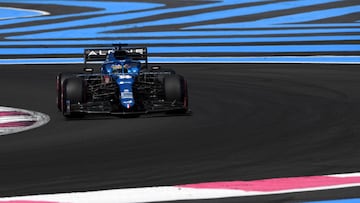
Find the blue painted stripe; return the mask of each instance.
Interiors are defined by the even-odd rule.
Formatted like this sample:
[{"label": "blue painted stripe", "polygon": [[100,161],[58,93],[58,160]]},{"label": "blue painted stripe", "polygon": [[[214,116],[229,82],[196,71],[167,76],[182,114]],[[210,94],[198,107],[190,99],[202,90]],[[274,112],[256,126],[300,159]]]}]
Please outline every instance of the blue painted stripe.
[{"label": "blue painted stripe", "polygon": [[43,33],[35,34],[23,35],[7,37],[6,39],[13,39],[22,40],[29,39],[33,40],[40,39],[44,40],[47,39],[61,39],[65,38],[70,39],[83,39],[106,38],[127,38],[134,37],[138,38],[151,37],[192,37],[201,36],[199,37],[208,36],[237,36],[262,35],[297,34],[305,34],[336,33],[353,33],[360,32],[360,28],[325,28],[321,29],[312,29],[272,30],[250,30],[234,31],[230,30],[214,31],[182,31],[148,32],[117,33],[96,33],[96,29],[92,30],[87,30],[90,32],[83,32],[86,30],[68,31],[60,31]]},{"label": "blue painted stripe", "polygon": [[[187,38],[165,39],[147,39],[125,40],[121,40],[118,42],[129,44],[184,44],[189,43],[193,44],[208,43],[252,43],[275,42],[291,42],[328,41],[349,41],[360,40],[360,35],[345,35],[343,36],[324,36],[286,37],[255,37],[251,38],[247,37],[241,38]],[[52,40],[54,41],[46,40],[33,40],[29,41],[0,41],[0,46],[23,46],[36,45],[40,46],[45,45],[49,46],[50,45],[92,45],[96,44],[101,45],[110,45],[114,43],[114,40]]]},{"label": "blue painted stripe", "polygon": [[360,56],[265,56],[261,57],[150,57],[149,60],[150,63],[332,63],[355,64],[360,64]]},{"label": "blue painted stripe", "polygon": [[[210,12],[199,14],[181,17],[171,18],[153,21],[133,24],[126,24],[109,28],[109,30],[101,30],[104,31],[117,30],[130,28],[133,27],[140,27],[155,26],[166,25],[181,24],[208,21],[209,19],[214,20],[242,16],[255,14],[262,13],[265,11],[269,12],[272,11],[277,11],[281,10],[297,8],[306,6],[310,6],[328,3],[335,2],[339,0],[299,0],[291,3],[285,2],[278,2],[266,4],[265,5],[253,6],[239,8]],[[250,3],[261,2],[264,0],[254,0],[250,1],[242,1],[236,4],[246,3]]]},{"label": "blue painted stripe", "polygon": [[[236,23],[216,24],[207,25],[199,26],[193,26],[185,29],[200,29],[209,28],[213,29],[236,28],[269,28],[275,26],[278,28],[289,27],[296,28],[297,26],[296,24],[290,25],[288,24],[295,23],[300,23],[318,20],[335,17],[347,15],[360,12],[360,6],[359,5],[355,6],[352,6],[340,8],[336,8],[316,11],[302,13],[298,14],[294,14],[277,17],[272,18],[268,18],[260,20],[245,22]],[[320,24],[323,26],[331,26],[328,24]],[[352,25],[359,25],[359,23],[355,23]],[[306,25],[312,26],[310,23]],[[305,25],[299,25],[301,27]],[[336,26],[336,24],[332,26]]]},{"label": "blue painted stripe", "polygon": [[75,64],[84,63],[83,58],[29,58],[25,59],[0,59],[0,64],[2,65],[21,64]]},{"label": "blue painted stripe", "polygon": [[[80,20],[67,21],[65,22],[48,24],[33,26],[20,27],[8,29],[1,29],[0,32],[1,34],[19,32],[25,32],[45,30],[55,29],[76,27],[90,25],[94,25],[95,23],[99,25],[108,23],[112,23],[116,21],[123,20],[127,20],[136,18],[140,17],[135,14],[137,13],[125,14],[114,14],[110,15],[107,13],[103,13],[106,15],[99,17],[87,18]],[[125,13],[131,11],[141,10],[153,8],[163,6],[162,4],[140,3],[119,2],[117,3],[113,3],[113,7],[122,8],[118,13]]]},{"label": "blue painted stripe", "polygon": [[[32,34],[10,36],[0,43],[0,54],[22,55],[27,54],[33,55],[50,54],[82,54],[82,48],[4,48],[4,46],[25,46],[38,45],[42,46],[61,45],[67,46],[76,45],[86,45],[101,44],[105,45],[110,44],[117,40],[124,43],[133,44],[148,44],[149,52],[157,54],[170,53],[188,53],[192,55],[197,52],[206,53],[245,53],[250,55],[254,53],[266,53],[329,52],[359,52],[359,44],[296,45],[235,46],[196,46],[200,43],[206,44],[217,43],[254,43],[289,42],[294,45],[298,42],[327,41],[349,41],[360,41],[360,35],[348,35],[342,36],[343,33],[360,33],[360,28],[338,28],[341,27],[352,26],[360,24],[356,22],[352,23],[312,24],[288,24],[292,23],[299,23],[350,14],[360,11],[359,5],[321,10],[262,19],[257,21],[240,23],[244,29],[248,25],[252,28],[259,28],[263,26],[296,28],[296,26],[307,29],[230,30],[208,30],[202,31],[180,30],[164,32],[149,32],[121,33],[113,31],[125,28],[187,23],[204,22],[214,19],[224,19],[238,16],[262,13],[271,11],[284,10],[334,2],[338,2],[341,0],[299,0],[278,2],[265,0],[247,0],[237,1],[229,0],[209,2],[205,4],[172,8],[163,8],[161,4],[138,2],[101,2],[85,1],[51,0],[44,1],[36,0],[16,0],[17,3],[32,4],[46,4],[80,6],[86,6],[96,8],[102,8],[103,10],[69,15],[78,15],[84,17],[80,20],[26,27],[0,30],[5,33],[38,31],[45,30],[43,33],[39,32]],[[101,26],[105,23],[110,23],[120,19],[125,23],[126,20],[142,18],[161,14],[200,10],[197,14],[193,14],[189,16],[175,15],[180,17],[141,22],[134,24],[118,24],[114,26]],[[179,44],[175,47],[152,47],[151,44]],[[263,4],[254,6],[241,7],[241,3],[264,2]],[[229,9],[219,11],[220,6],[234,6]],[[96,26],[91,28],[72,29],[79,26]],[[98,17],[85,18],[84,16],[96,13]],[[321,33],[336,34],[336,36],[321,36]],[[58,16],[49,16],[42,19],[43,20],[60,17]],[[286,37],[282,35],[298,34],[298,38],[294,36]],[[302,34],[315,34],[318,36],[300,36]],[[184,47],[185,43],[195,45],[194,47]],[[191,39],[183,37],[206,37],[206,38]],[[101,38],[113,39],[115,40],[92,40]],[[146,38],[148,39],[129,40],[129,38]],[[0,0],[0,2],[15,2],[12,0]],[[16,22],[11,20],[2,20],[0,24],[4,22]],[[325,28],[325,26],[340,26],[336,28]],[[266,37],[266,35],[281,35],[277,37]],[[210,12],[206,12],[205,8],[212,8]],[[51,31],[51,29],[66,29],[64,30]],[[162,39],[164,37],[173,37],[173,39]],[[42,18],[32,18],[36,21]],[[155,37],[160,39],[150,39]],[[122,38],[127,40],[119,40]]]},{"label": "blue painted stripe", "polygon": [[[170,47],[149,47],[147,52],[156,54],[167,53],[250,53],[287,53],[310,52],[353,52],[360,51],[360,44],[358,45],[333,44],[331,45],[273,45],[251,46],[196,46],[186,47],[182,46]],[[83,54],[83,48],[19,48],[0,48],[0,54],[7,55],[30,55],[53,54]]]},{"label": "blue painted stripe", "polygon": [[357,45],[332,44],[334,45],[270,45],[248,46],[202,46],[180,47],[151,47],[148,49],[149,53],[219,53],[217,52],[226,53],[275,53],[273,52],[280,53],[291,53],[296,52],[294,53],[303,52],[351,52],[360,51],[360,44]]},{"label": "blue painted stripe", "polygon": [[84,50],[83,48],[0,48],[0,54],[3,55],[34,55],[53,54],[81,54],[85,51]]},{"label": "blue painted stripe", "polygon": [[269,18],[264,20],[256,21],[260,24],[275,24],[273,25],[279,24],[300,23],[307,22],[324,19],[329,18],[338,17],[360,12],[360,5],[355,5],[357,6],[350,6],[346,7],[336,8],[307,12],[296,14],[294,14],[283,16],[273,18]]},{"label": "blue painted stripe", "polygon": [[[108,2],[100,1],[102,2],[92,1],[64,1],[60,0],[52,1],[46,0],[48,1],[44,1],[34,0],[36,1],[28,0],[16,0],[17,3],[29,4],[33,4],[58,5],[67,6],[84,7],[88,7],[92,8],[99,9],[99,11],[95,11],[72,14],[60,15],[42,17],[27,19],[16,19],[6,20],[0,21],[0,25],[5,25],[18,23],[31,22],[41,20],[51,20],[64,18],[75,17],[81,17],[93,15],[97,15],[112,14],[126,11],[130,11],[160,7],[164,4],[149,3],[129,2]],[[9,3],[14,3],[14,0],[0,0],[0,2]],[[119,7],[121,9],[119,12]],[[34,26],[29,26],[32,27]]]},{"label": "blue painted stripe", "polygon": [[[168,25],[190,23],[219,19],[229,18],[231,17],[248,15],[261,13],[265,11],[273,11],[282,10],[315,5],[328,3],[337,1],[339,0],[319,0],[315,1],[311,0],[298,0],[290,4],[287,2],[280,2],[250,7],[246,7],[212,12],[182,17],[173,18],[132,24],[124,24],[104,27],[100,24],[110,23],[121,20],[124,21],[132,19],[140,18],[162,14],[172,12],[177,12],[187,10],[186,8],[194,10],[195,6],[166,9],[162,9],[124,14],[114,14],[110,16],[104,16],[92,18],[59,23],[35,26],[17,28],[0,30],[0,33],[26,32],[53,29],[66,28],[72,28],[80,26],[93,25],[95,22],[98,26],[94,28],[87,28],[67,30],[67,32],[71,31],[73,33],[80,31],[87,33],[94,33],[107,32],[117,30],[150,26]],[[235,2],[232,4],[240,4],[252,2],[261,2],[265,0],[244,0],[240,2],[233,1]],[[135,4],[131,6],[121,6],[123,12],[127,11],[126,8],[134,8],[141,7]]]},{"label": "blue painted stripe", "polygon": [[352,199],[347,199],[335,200],[319,201],[305,202],[308,203],[358,203],[360,202],[360,198],[354,198]]},{"label": "blue painted stripe", "polygon": [[[315,24],[311,23],[313,24],[290,24],[272,25],[260,25],[257,27],[255,28],[283,28],[281,29],[288,28],[310,28],[318,28],[325,27],[323,28],[342,27],[355,27],[360,26],[360,23],[333,23],[319,24]],[[246,28],[253,28],[255,27],[250,24],[246,25],[243,26],[247,26]],[[218,28],[215,26],[214,25],[213,29],[225,29],[223,28]],[[188,28],[184,28],[185,31]],[[242,27],[244,28],[246,27]]]},{"label": "blue painted stripe", "polygon": [[[332,64],[360,64],[360,56],[278,56],[274,57],[268,56],[270,57],[149,57],[149,63],[309,63]],[[31,59],[0,59],[0,64],[40,64],[83,64],[83,58],[33,58]]]},{"label": "blue painted stripe", "polygon": [[[155,10],[126,13],[127,11],[141,10],[159,7],[165,5],[152,3],[125,2],[119,3],[111,2],[107,2],[107,4],[113,4],[112,6],[107,5],[106,8],[114,8],[110,10],[110,11],[115,12],[113,9],[116,8],[121,8],[121,10],[117,9],[117,14],[112,13],[111,16],[108,10],[105,14],[106,16],[95,17],[72,21],[42,25],[17,28],[9,29],[4,29],[0,30],[0,33],[4,34],[5,33],[24,32],[45,30],[54,29],[75,28],[80,26],[93,25],[95,24],[99,27],[91,28],[87,28],[79,29],[85,32],[103,32],[115,30],[137,26],[139,26],[139,23],[132,26],[130,25],[111,26],[105,27],[101,24],[111,23],[119,20],[123,21],[146,17],[168,13],[178,12],[183,11],[187,11],[200,9],[209,8],[220,6],[243,4],[244,3],[265,1],[267,0],[243,0],[241,3],[232,1],[227,1],[219,3],[208,4],[202,5],[181,7],[165,9],[157,9]],[[94,4],[89,2],[84,2],[82,6],[88,6],[101,7],[98,2]],[[66,2],[62,2],[61,4],[70,5]],[[78,29],[76,29],[71,31],[76,33]]]}]

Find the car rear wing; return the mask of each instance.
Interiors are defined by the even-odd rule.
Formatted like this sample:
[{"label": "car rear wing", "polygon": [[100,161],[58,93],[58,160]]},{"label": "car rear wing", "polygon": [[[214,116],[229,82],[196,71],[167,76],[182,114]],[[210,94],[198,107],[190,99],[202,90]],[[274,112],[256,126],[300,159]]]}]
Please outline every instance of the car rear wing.
[{"label": "car rear wing", "polygon": [[90,62],[101,62],[105,61],[108,54],[109,53],[113,51],[113,48],[90,48],[88,49],[84,49],[84,61],[85,63]]},{"label": "car rear wing", "polygon": [[114,47],[108,48],[110,47],[98,48],[92,48],[84,49],[84,61],[85,65],[89,62],[94,63],[98,62],[103,62],[107,59],[107,55],[110,53],[114,53],[115,58],[119,60],[126,59],[124,58],[129,58],[133,60],[145,61],[146,65],[148,64],[148,56],[147,47],[122,47],[122,45],[118,45],[114,44]]}]

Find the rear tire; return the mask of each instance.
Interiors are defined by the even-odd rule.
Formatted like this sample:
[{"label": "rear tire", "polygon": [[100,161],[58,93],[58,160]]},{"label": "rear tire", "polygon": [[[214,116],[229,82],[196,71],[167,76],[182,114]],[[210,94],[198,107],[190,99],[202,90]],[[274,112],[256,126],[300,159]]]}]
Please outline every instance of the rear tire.
[{"label": "rear tire", "polygon": [[69,117],[80,117],[84,115],[83,113],[71,112],[71,109],[66,109],[72,104],[77,104],[86,102],[86,87],[83,79],[81,78],[75,77],[71,77],[65,80],[64,79],[62,97],[63,98],[62,103],[62,111],[64,116]]},{"label": "rear tire", "polygon": [[56,78],[56,83],[57,95],[56,104],[57,102],[57,107],[59,111],[62,111],[62,108],[63,104],[62,99],[63,85],[65,80],[69,78],[74,77],[74,75],[77,73],[60,73]]}]

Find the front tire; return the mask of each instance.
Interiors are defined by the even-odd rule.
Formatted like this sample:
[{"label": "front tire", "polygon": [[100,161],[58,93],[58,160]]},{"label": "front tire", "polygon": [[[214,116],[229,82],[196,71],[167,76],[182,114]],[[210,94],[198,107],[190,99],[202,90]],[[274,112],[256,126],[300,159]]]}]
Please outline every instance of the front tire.
[{"label": "front tire", "polygon": [[86,88],[84,80],[81,78],[75,77],[71,77],[65,80],[64,79],[62,97],[63,98],[62,103],[62,111],[64,116],[69,117],[76,117],[83,116],[83,113],[80,113],[72,112],[70,108],[72,104],[80,104],[86,102]]},{"label": "front tire", "polygon": [[169,102],[174,102],[182,105],[184,109],[182,110],[187,111],[188,107],[188,101],[187,82],[182,76],[175,74],[167,76],[166,76],[164,80],[165,100]]},{"label": "front tire", "polygon": [[74,77],[74,75],[77,73],[64,72],[66,73],[60,73],[56,78],[56,83],[57,97],[56,101],[58,110],[61,111],[62,111],[63,102],[62,101],[62,95],[63,89],[62,89],[64,85],[64,81],[69,78]]}]

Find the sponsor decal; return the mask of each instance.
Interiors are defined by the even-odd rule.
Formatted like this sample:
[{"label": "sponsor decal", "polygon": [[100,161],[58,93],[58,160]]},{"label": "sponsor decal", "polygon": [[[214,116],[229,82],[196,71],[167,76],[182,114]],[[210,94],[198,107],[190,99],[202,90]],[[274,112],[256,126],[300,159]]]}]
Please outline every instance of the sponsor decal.
[{"label": "sponsor decal", "polygon": [[95,49],[93,50],[86,50],[87,57],[88,56],[105,56],[110,53],[115,52],[112,50],[105,49],[103,50],[99,49]]}]

